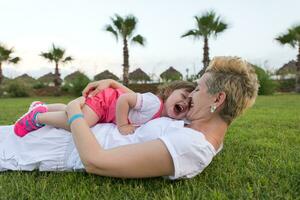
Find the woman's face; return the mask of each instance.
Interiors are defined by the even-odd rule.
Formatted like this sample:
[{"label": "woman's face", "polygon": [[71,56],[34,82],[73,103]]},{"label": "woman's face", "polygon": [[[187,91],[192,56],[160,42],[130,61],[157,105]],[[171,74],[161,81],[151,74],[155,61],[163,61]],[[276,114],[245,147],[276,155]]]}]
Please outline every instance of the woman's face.
[{"label": "woman's face", "polygon": [[209,112],[210,114],[210,109],[211,105],[213,105],[215,98],[211,95],[207,93],[207,87],[205,81],[211,76],[209,73],[205,73],[198,81],[198,84],[194,91],[190,93],[189,97],[191,98],[190,104],[190,108],[187,114],[186,118],[189,120],[195,120],[200,119],[204,116],[206,116]]}]

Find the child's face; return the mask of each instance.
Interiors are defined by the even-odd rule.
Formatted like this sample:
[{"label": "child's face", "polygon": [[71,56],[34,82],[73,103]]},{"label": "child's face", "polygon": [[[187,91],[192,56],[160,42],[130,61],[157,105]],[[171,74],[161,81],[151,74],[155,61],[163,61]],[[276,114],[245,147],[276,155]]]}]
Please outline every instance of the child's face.
[{"label": "child's face", "polygon": [[164,109],[167,116],[172,118],[175,119],[184,119],[189,109],[189,97],[188,99],[189,93],[184,89],[176,89],[178,90],[174,90],[171,94],[166,100],[164,104]]}]

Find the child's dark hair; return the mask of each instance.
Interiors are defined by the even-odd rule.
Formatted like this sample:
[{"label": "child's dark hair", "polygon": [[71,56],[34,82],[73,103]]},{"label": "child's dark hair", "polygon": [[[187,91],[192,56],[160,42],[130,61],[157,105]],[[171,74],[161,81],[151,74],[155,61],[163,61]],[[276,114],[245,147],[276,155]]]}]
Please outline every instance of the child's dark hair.
[{"label": "child's dark hair", "polygon": [[157,96],[161,98],[163,102],[169,97],[174,90],[180,89],[184,89],[188,92],[192,92],[195,88],[195,84],[191,82],[187,81],[177,80],[179,81],[175,81],[158,86]]}]

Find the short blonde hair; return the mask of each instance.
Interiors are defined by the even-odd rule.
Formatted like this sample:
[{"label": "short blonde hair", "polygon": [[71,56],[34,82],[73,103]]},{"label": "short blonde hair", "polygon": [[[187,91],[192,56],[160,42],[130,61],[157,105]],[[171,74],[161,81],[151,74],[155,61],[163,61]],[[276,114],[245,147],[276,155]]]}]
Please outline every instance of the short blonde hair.
[{"label": "short blonde hair", "polygon": [[235,118],[242,114],[245,110],[253,105],[256,99],[258,91],[259,85],[258,81],[257,76],[253,67],[249,63],[242,59],[238,57],[215,57],[210,63],[208,67],[205,72],[211,74],[211,78],[209,78],[206,82],[208,89],[208,94],[215,94],[219,92],[225,92],[226,96],[225,102],[223,107],[220,113],[221,118],[229,125]]}]

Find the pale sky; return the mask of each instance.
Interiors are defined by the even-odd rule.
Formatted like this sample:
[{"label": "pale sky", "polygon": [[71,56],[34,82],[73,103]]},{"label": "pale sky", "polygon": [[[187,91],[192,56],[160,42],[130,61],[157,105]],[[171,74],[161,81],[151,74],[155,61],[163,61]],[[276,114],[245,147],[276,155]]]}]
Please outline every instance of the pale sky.
[{"label": "pale sky", "polygon": [[120,40],[117,44],[115,39],[110,33],[103,31],[104,26],[110,22],[110,17],[116,13],[122,16],[129,14],[135,15],[139,19],[136,33],[142,35],[148,40],[145,47],[134,45],[129,46],[130,62],[130,71],[140,67],[147,73],[154,73],[158,75],[170,66],[174,67],[185,75],[187,67],[191,73],[196,73],[202,68],[203,44],[202,40],[195,41],[190,38],[179,38],[182,34],[195,26],[194,15],[200,15],[206,11],[214,9],[230,27],[216,39],[209,39],[210,57],[224,55],[240,56],[255,64],[260,65],[268,69],[277,69],[287,62],[296,58],[297,50],[286,46],[280,45],[273,39],[290,27],[300,23],[300,16],[299,12],[300,0],[253,0],[249,1],[233,0],[133,0],[47,0],[0,0],[0,42],[15,49],[15,55],[23,59],[17,66],[3,64],[4,76],[13,77],[26,73],[36,78],[48,72],[54,72],[54,64],[49,63],[38,55],[43,51],[48,51],[53,43],[66,49],[66,54],[72,56],[76,59],[71,63],[61,67],[62,77],[78,69],[84,72],[91,78],[96,74],[107,69],[119,76],[122,74],[122,44]]}]

